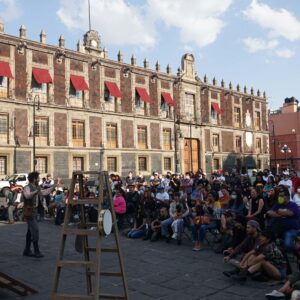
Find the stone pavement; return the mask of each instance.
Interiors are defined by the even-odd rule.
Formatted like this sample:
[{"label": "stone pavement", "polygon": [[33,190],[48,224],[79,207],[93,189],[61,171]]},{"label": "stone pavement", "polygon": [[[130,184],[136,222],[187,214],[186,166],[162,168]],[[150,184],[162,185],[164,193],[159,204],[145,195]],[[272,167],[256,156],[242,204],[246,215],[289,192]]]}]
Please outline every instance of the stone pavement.
[{"label": "stone pavement", "polygon": [[[222,273],[229,266],[224,266],[221,255],[216,255],[209,248],[197,253],[192,251],[190,241],[185,240],[180,247],[174,243],[168,244],[162,241],[153,243],[140,240],[131,240],[121,236],[121,241],[130,295],[130,299],[142,300],[153,299],[212,299],[216,300],[265,299],[264,294],[277,287],[267,283],[247,282],[244,286],[236,283],[225,277]],[[27,283],[38,290],[39,294],[23,298],[15,295],[5,290],[0,290],[0,299],[10,300],[15,299],[50,299],[54,270],[62,228],[54,225],[52,221],[44,221],[40,223],[40,247],[45,256],[41,259],[22,257],[26,227],[26,223],[18,223],[11,225],[0,223],[1,246],[0,251],[0,270],[9,274]],[[62,272],[62,289],[68,291],[79,291],[80,287],[84,287],[85,281],[84,274],[78,269]],[[120,288],[120,282],[106,279],[102,281],[103,289],[112,293]],[[110,258],[104,259],[102,264],[103,270],[114,270],[117,264]],[[72,239],[66,248],[66,254],[73,258],[76,256]],[[103,242],[112,243],[108,238]]]}]

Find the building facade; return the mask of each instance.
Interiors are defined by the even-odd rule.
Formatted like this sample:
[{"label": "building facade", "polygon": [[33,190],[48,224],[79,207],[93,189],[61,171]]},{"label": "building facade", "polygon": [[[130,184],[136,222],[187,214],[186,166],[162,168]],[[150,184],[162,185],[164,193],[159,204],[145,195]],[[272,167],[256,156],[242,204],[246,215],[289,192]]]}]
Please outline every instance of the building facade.
[{"label": "building facade", "polygon": [[185,172],[191,170],[196,171],[200,168],[209,173],[216,169],[231,169],[235,167],[263,168],[269,164],[267,116],[267,103],[265,95],[261,96],[259,92],[240,90],[239,85],[235,91],[230,83],[227,88],[222,80],[220,87],[214,79],[210,85],[205,76],[203,81],[198,77],[195,68],[195,61],[193,54],[186,54],[182,57],[181,66],[175,76],[171,72],[171,68],[167,66],[166,72],[161,71],[159,62],[152,71],[146,58],[142,67],[137,65],[136,58],[132,55],[130,63],[125,63],[121,51],[115,61],[108,58],[107,50],[101,48],[100,38],[97,32],[91,30],[85,34],[83,42],[78,42],[77,51],[65,49],[64,36],[59,37],[59,46],[46,45],[46,34],[41,32],[39,43],[26,39],[26,28],[21,25],[19,38],[5,34],[3,23],[0,27],[0,176],[16,172],[27,172],[35,167],[41,174],[50,173],[69,179],[73,170],[93,170],[104,169],[124,175],[129,171],[148,175],[154,170],[164,173],[168,171]]},{"label": "building facade", "polygon": [[269,120],[270,136],[270,157],[271,167],[278,171],[282,170],[286,168],[291,169],[295,169],[296,171],[300,171],[300,110],[299,103],[297,99],[293,97],[289,98],[286,98],[282,107],[278,110],[270,112]]}]

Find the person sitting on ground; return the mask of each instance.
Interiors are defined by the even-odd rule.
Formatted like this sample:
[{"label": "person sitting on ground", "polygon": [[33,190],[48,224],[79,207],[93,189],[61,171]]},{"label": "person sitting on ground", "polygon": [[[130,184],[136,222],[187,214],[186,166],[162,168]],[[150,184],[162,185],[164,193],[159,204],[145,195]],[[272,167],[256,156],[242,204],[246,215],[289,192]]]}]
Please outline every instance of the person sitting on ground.
[{"label": "person sitting on ground", "polygon": [[296,203],[299,209],[300,209],[300,185],[295,192],[295,193],[293,197],[292,202]]},{"label": "person sitting on ground", "polygon": [[282,180],[277,184],[280,185],[281,185],[288,189],[288,190],[290,194],[290,199],[292,195],[292,190],[293,184],[291,180],[290,179],[289,172],[286,170],[285,172],[284,170],[282,174],[283,176]]},{"label": "person sitting on ground", "polygon": [[168,207],[170,198],[169,199],[169,194],[164,190],[164,186],[160,185],[159,187],[158,185],[158,191],[156,195],[155,194],[155,199],[157,207],[161,207],[164,206]]},{"label": "person sitting on ground", "polygon": [[157,218],[151,222],[151,225],[148,231],[148,237],[150,238],[151,242],[157,241],[161,236],[161,223],[169,218],[168,211],[166,207],[162,207],[160,210],[158,218]]},{"label": "person sitting on ground", "polygon": [[273,233],[271,229],[267,229],[261,233],[260,237],[260,241],[256,248],[252,250],[245,255],[241,261],[239,265],[239,273],[232,276],[232,278],[241,281],[245,281],[248,277],[252,277],[252,279],[255,279],[257,275],[259,276],[263,274],[267,276],[266,280],[267,279],[271,279],[280,280],[285,279],[286,275],[286,261],[282,253],[273,241],[274,237]]},{"label": "person sitting on ground", "polygon": [[6,202],[8,206],[8,224],[14,224],[14,218],[15,202],[17,199],[19,193],[23,190],[22,186],[18,186],[14,181],[10,181],[10,187],[4,195],[6,199]]},{"label": "person sitting on ground", "polygon": [[191,177],[189,173],[186,173],[186,174],[183,180],[181,185],[183,189],[183,192],[187,194],[189,197],[192,192],[193,188],[193,183],[194,183],[192,178]]},{"label": "person sitting on ground", "polygon": [[147,221],[144,213],[143,208],[139,203],[136,216],[134,220],[134,225],[132,229],[127,233],[127,236],[130,238],[140,238],[144,236],[146,236],[148,228],[147,223]]},{"label": "person sitting on ground", "polygon": [[278,191],[277,204],[274,205],[271,210],[268,211],[267,214],[270,218],[269,225],[277,235],[278,237],[282,236],[284,240],[284,247],[287,252],[292,252],[296,251],[294,242],[299,230],[299,224],[300,212],[296,203],[290,201],[290,195],[289,190],[282,185],[278,187]]},{"label": "person sitting on ground", "polygon": [[293,291],[298,290],[299,292],[300,288],[300,271],[297,271],[288,276],[287,280],[282,287],[277,290],[273,290],[272,292],[265,294],[265,297],[268,299],[289,299],[289,298],[293,292]]},{"label": "person sitting on ground", "polygon": [[175,218],[177,210],[176,211],[177,205],[181,204],[180,203],[180,194],[178,193],[174,193],[174,200],[170,203],[169,210],[169,218],[165,220],[161,223],[161,231],[162,235],[166,240],[168,243],[171,237],[169,229]]},{"label": "person sitting on ground", "polygon": [[199,232],[199,243],[197,243],[193,249],[194,251],[198,251],[202,250],[207,231],[218,228],[218,220],[220,216],[220,204],[217,197],[218,197],[216,193],[214,192],[210,192],[202,205],[203,212],[203,216],[201,218],[201,224]]},{"label": "person sitting on ground", "polygon": [[160,180],[158,172],[153,172],[153,174],[151,178],[150,179],[150,184],[151,192],[155,195],[157,192],[157,188],[160,186],[161,182],[161,178]]},{"label": "person sitting on ground", "polygon": [[[260,234],[261,230],[260,226],[258,222],[254,220],[249,220],[247,223],[246,232],[247,236],[245,238],[239,245],[234,248],[229,248],[225,250],[224,249],[223,255],[224,253],[224,259],[223,259],[225,263],[229,262],[232,259],[241,254],[245,254],[249,252],[254,249],[259,244],[260,240]],[[234,270],[228,271],[223,272],[224,275],[228,277],[232,276],[232,275],[237,273],[237,269],[235,268]]]}]

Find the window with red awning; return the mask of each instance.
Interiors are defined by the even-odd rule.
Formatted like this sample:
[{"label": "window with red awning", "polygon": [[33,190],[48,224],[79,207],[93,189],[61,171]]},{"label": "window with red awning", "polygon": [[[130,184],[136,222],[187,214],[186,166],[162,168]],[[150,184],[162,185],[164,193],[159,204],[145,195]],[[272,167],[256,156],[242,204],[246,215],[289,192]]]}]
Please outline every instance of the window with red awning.
[{"label": "window with red awning", "polygon": [[48,70],[44,69],[36,68],[32,68],[32,72],[35,80],[38,84],[42,84],[44,83],[49,84],[47,83],[52,83],[52,79],[50,75]]},{"label": "window with red awning", "polygon": [[8,62],[0,61],[0,76],[6,77],[9,78],[13,78],[11,70]]},{"label": "window with red awning", "polygon": [[171,93],[163,92],[161,93],[164,100],[169,106],[174,106],[174,102],[170,94]]},{"label": "window with red awning", "polygon": [[116,83],[112,82],[105,81],[105,85],[109,91],[109,92],[111,96],[121,98],[122,96],[122,94],[118,87]]},{"label": "window with red awning", "polygon": [[145,102],[150,103],[151,100],[149,95],[146,89],[145,88],[137,87],[136,86],[136,90],[138,94],[139,95],[141,100]]},{"label": "window with red awning", "polygon": [[86,82],[83,76],[74,75],[70,75],[70,79],[73,86],[76,91],[89,90],[89,87]]},{"label": "window with red awning", "polygon": [[220,108],[218,103],[212,102],[211,105],[213,109],[218,113],[216,114],[223,115],[224,114]]}]

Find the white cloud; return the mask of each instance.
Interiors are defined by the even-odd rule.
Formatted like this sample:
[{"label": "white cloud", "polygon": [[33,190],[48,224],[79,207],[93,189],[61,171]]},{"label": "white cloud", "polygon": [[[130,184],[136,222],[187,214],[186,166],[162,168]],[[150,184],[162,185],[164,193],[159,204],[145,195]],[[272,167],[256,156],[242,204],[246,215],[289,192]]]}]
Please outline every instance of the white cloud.
[{"label": "white cloud", "polygon": [[[150,22],[142,6],[140,7],[131,5],[124,0],[90,0],[91,12],[92,28],[98,31],[104,39],[110,42],[111,44],[120,45],[126,44],[137,45],[143,48],[153,47],[156,41],[155,36],[154,24]],[[69,0],[60,0],[60,7],[57,14],[63,24],[70,29],[84,29],[88,30],[88,16],[87,1]]]},{"label": "white cloud", "polygon": [[[142,48],[150,48],[155,46],[161,24],[179,29],[180,38],[183,45],[189,45],[193,43],[201,47],[211,44],[215,41],[225,25],[221,18],[224,13],[228,10],[234,0],[223,0],[221,5],[219,0],[202,1],[196,0],[147,0],[141,4],[132,4],[127,0],[91,0],[91,7],[92,27],[100,33],[109,43],[119,45],[127,44],[136,45]],[[60,7],[57,14],[63,24],[70,29],[81,29],[88,28],[87,2],[75,0],[60,0]]]},{"label": "white cloud", "polygon": [[269,49],[273,49],[279,45],[279,43],[277,40],[273,40],[267,41],[262,39],[249,37],[243,40],[243,41],[247,48],[250,53],[254,53],[258,51],[268,50]]},{"label": "white cloud", "polygon": [[22,13],[22,10],[20,4],[18,0],[0,0],[0,16],[3,20],[7,22],[12,21],[20,17]]},{"label": "white cloud", "polygon": [[248,19],[257,24],[261,27],[268,30],[269,38],[276,38],[281,37],[291,41],[300,40],[300,21],[289,11],[283,8],[278,9],[274,9],[267,5],[262,3],[260,3],[256,0],[252,0],[250,5],[244,13]]},{"label": "white cloud", "polygon": [[221,18],[221,17],[229,8],[233,1],[234,0],[224,0],[220,2],[219,0],[202,1],[196,0],[188,0],[184,1],[178,0],[148,0],[148,4],[152,14],[156,16],[156,18],[163,22],[168,26],[179,28],[181,41],[186,44],[191,42],[201,47],[207,46],[215,41],[225,25]]},{"label": "white cloud", "polygon": [[275,51],[276,55],[283,58],[288,58],[286,59],[292,58],[295,54],[295,52],[289,49],[285,48],[283,49],[279,49]]}]

